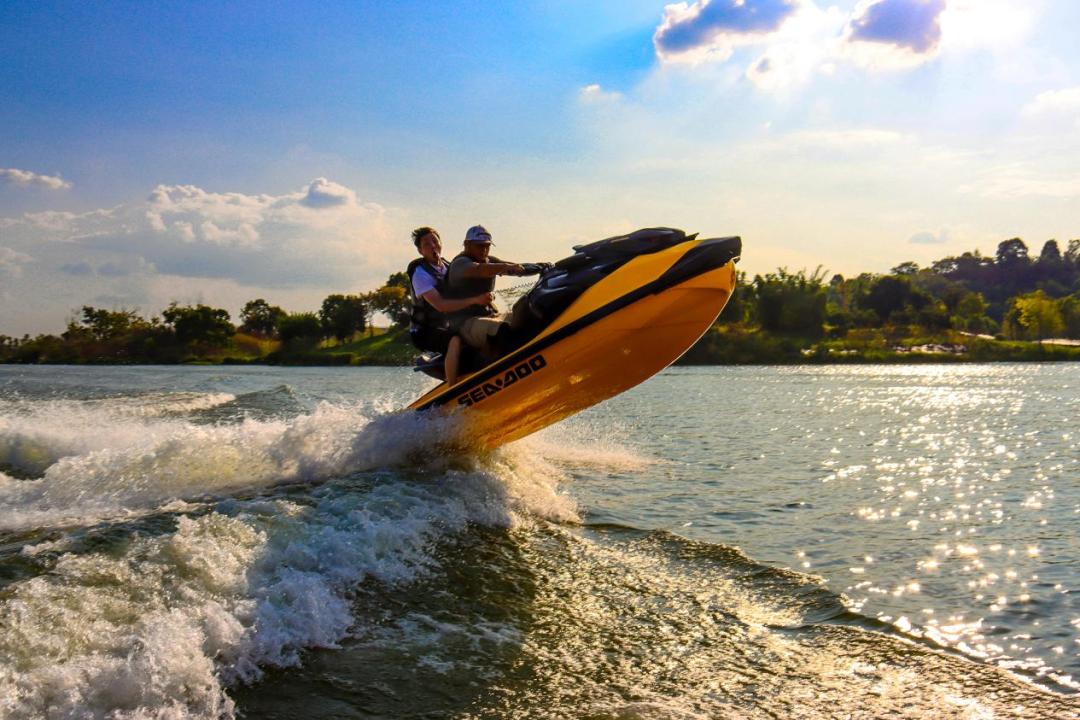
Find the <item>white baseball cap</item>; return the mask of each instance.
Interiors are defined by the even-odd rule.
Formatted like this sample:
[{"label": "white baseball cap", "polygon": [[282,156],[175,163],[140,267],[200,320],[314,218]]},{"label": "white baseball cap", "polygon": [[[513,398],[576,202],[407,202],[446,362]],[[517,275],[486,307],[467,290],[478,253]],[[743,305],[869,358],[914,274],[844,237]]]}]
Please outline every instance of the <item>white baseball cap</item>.
[{"label": "white baseball cap", "polygon": [[465,242],[469,243],[486,244],[493,244],[492,237],[490,233],[481,225],[475,225],[467,230],[465,237]]}]

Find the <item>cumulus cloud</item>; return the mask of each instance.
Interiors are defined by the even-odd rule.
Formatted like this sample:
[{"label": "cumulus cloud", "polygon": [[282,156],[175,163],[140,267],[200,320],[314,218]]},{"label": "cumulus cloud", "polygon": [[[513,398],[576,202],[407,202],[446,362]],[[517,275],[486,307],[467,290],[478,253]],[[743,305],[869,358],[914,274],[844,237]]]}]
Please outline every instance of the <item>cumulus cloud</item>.
[{"label": "cumulus cloud", "polygon": [[346,187],[324,178],[317,178],[308,185],[306,192],[300,203],[311,208],[326,208],[347,205],[355,205],[357,200],[355,193]]},{"label": "cumulus cloud", "polygon": [[[11,277],[33,256],[35,262],[13,290],[58,320],[72,308],[98,297],[125,298],[125,303],[147,302],[154,311],[174,299],[184,302],[201,299],[214,303],[240,302],[260,295],[274,298],[277,303],[300,302],[309,307],[330,292],[355,292],[376,286],[411,257],[413,248],[395,211],[358,199],[350,188],[319,177],[295,191],[277,195],[213,191],[190,185],[159,185],[140,201],[83,213],[50,211],[0,219],[0,229],[7,249],[0,249],[0,271]],[[0,325],[32,324],[21,317],[0,313]],[[44,329],[39,318],[30,328]]]},{"label": "cumulus cloud", "polygon": [[1023,116],[1034,117],[1047,115],[1070,114],[1074,115],[1080,112],[1080,86],[1065,89],[1043,92],[1038,95],[1022,109]]},{"label": "cumulus cloud", "polygon": [[13,168],[0,168],[0,180],[10,185],[25,187],[37,187],[52,190],[60,190],[72,188],[72,184],[61,177],[40,174],[30,171]]},{"label": "cumulus cloud", "polygon": [[924,54],[936,49],[941,39],[941,15],[946,5],[945,0],[875,0],[862,6],[849,25],[849,38],[853,41],[879,43],[907,49],[915,53]]},{"label": "cumulus cloud", "polygon": [[827,74],[834,70],[835,65],[833,61],[838,54],[841,30],[846,22],[846,16],[835,6],[822,10],[811,2],[803,5],[777,32],[770,36],[763,54],[748,67],[746,77],[761,90],[779,93],[802,85],[818,73]]},{"label": "cumulus cloud", "polygon": [[[844,64],[851,64],[867,71],[893,71],[913,68],[949,52],[957,53],[980,48],[1004,48],[1021,42],[1030,35],[1043,0],[1020,4],[1009,0],[860,0],[849,13],[834,5],[807,0],[700,0],[667,5],[653,38],[656,55],[664,64],[678,63],[692,66],[704,63],[746,62],[744,75],[761,90],[778,93],[810,81],[817,74],[831,74]],[[748,48],[758,50],[751,60],[735,55],[737,50]]]},{"label": "cumulus cloud", "polygon": [[22,269],[23,265],[32,261],[32,259],[29,255],[13,250],[12,248],[0,246],[0,278],[14,278],[22,275]]},{"label": "cumulus cloud", "polygon": [[228,278],[251,284],[290,286],[340,282],[369,267],[385,267],[386,261],[377,241],[385,236],[386,211],[376,204],[359,202],[353,190],[324,178],[317,178],[297,192],[279,195],[214,192],[190,185],[160,185],[151,192],[145,202],[77,216],[50,214],[25,216],[25,223],[45,229],[50,241],[75,242],[84,247],[142,257],[161,272],[188,277]]},{"label": "cumulus cloud", "polygon": [[759,43],[763,37],[778,30],[802,6],[802,0],[698,0],[692,4],[682,2],[665,6],[662,22],[655,32],[653,40],[657,54],[663,61],[684,61],[697,62],[705,59],[724,60],[729,58],[738,46]]},{"label": "cumulus cloud", "polygon": [[1028,0],[1024,3],[1013,0],[948,0],[948,5],[940,17],[943,50],[961,51],[982,48],[1012,48],[1027,41],[1034,31],[1036,20],[1043,8],[1044,0]]}]

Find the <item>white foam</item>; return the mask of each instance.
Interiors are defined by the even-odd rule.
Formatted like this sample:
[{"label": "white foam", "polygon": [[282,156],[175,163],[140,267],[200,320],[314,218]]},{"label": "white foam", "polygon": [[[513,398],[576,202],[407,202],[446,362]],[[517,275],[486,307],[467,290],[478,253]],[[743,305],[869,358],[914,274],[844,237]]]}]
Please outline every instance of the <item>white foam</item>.
[{"label": "white foam", "polygon": [[660,462],[657,458],[644,455],[622,442],[618,430],[609,426],[597,429],[579,420],[570,420],[547,428],[520,441],[516,445],[527,448],[530,453],[540,455],[555,463],[566,465],[616,471],[637,471]]},{"label": "white foam", "polygon": [[[370,417],[370,408],[322,403],[313,412],[286,420],[253,420],[227,425],[195,424],[183,418],[158,416],[148,410],[136,418],[113,406],[140,407],[141,398],[105,401],[44,403],[0,418],[0,462],[38,479],[15,481],[0,479],[0,502],[7,510],[0,519],[0,529],[82,524],[151,511],[170,501],[212,497],[283,482],[323,480],[370,468],[436,462],[451,447],[462,444],[453,419],[402,411]],[[653,461],[606,439],[572,442],[561,429],[553,429],[518,443],[502,454],[505,477],[511,482],[517,475],[512,466],[533,464],[524,474],[557,473],[556,467],[583,466],[633,471]],[[156,407],[211,406],[232,399],[230,395],[162,394]],[[540,457],[550,464],[539,468]]]},{"label": "white foam", "polygon": [[[180,420],[161,420],[129,426],[114,423],[95,438],[100,447],[77,452],[51,437],[51,454],[72,453],[48,463],[42,478],[0,485],[0,502],[9,509],[0,520],[0,528],[36,527],[61,524],[80,524],[152,510],[171,500],[213,496],[290,481],[316,481],[374,467],[399,464],[428,446],[428,438],[446,437],[453,427],[447,422],[406,413],[377,419],[374,423],[356,409],[322,403],[313,413],[284,421],[247,421],[232,425],[200,425]],[[76,431],[84,447],[91,434],[82,427]]]},{"label": "white foam", "polygon": [[176,424],[157,419],[172,415],[221,405],[234,399],[231,394],[161,393],[160,394],[84,401],[66,400],[0,402],[0,464],[30,475],[41,475],[50,466],[62,458],[81,455],[97,450],[130,446],[138,443],[148,434],[153,435]]},{"label": "white foam", "polygon": [[[236,711],[226,689],[259,678],[266,667],[296,665],[304,648],[336,646],[350,631],[354,593],[364,582],[409,583],[435,565],[434,546],[472,523],[502,527],[530,524],[536,517],[565,522],[577,521],[575,504],[558,489],[565,476],[546,450],[523,442],[487,455],[454,455],[445,449],[462,445],[455,420],[407,412],[372,417],[360,406],[323,404],[309,414],[286,420],[249,420],[231,425],[199,425],[177,417],[128,417],[79,405],[5,416],[0,433],[14,459],[13,438],[39,438],[44,476],[26,481],[0,474],[0,529],[21,529],[84,524],[154,512],[178,513],[175,531],[159,536],[134,536],[128,544],[107,551],[71,552],[70,536],[25,547],[24,554],[55,563],[48,573],[9,586],[0,606],[0,716],[12,718],[63,717],[160,718],[231,717]],[[293,481],[318,481],[305,491],[307,505],[283,499],[227,499],[239,490]],[[372,476],[352,490],[350,476],[374,468],[397,468],[371,489]],[[515,641],[509,628],[491,628],[487,641]]]},{"label": "white foam", "polygon": [[[257,679],[265,667],[297,665],[303,647],[333,647],[349,632],[353,591],[363,582],[408,583],[434,565],[433,544],[471,523],[513,525],[534,514],[573,519],[573,505],[556,491],[560,476],[544,464],[513,453],[466,461],[434,482],[387,482],[367,492],[350,492],[331,483],[315,489],[307,506],[284,500],[226,500],[214,511],[197,518],[178,517],[176,531],[164,536],[135,538],[118,556],[102,553],[62,555],[51,572],[14,585],[0,609],[0,715],[14,719],[43,717],[182,718],[232,716],[235,709],[225,690],[232,683]],[[506,632],[495,627],[493,638]]]}]

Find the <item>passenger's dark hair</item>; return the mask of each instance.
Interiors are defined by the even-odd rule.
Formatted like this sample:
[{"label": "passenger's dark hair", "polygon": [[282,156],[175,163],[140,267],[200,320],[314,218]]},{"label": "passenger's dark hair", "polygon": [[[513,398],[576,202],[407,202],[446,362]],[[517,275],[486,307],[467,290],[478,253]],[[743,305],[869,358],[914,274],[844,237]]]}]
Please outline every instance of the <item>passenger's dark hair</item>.
[{"label": "passenger's dark hair", "polygon": [[418,248],[421,240],[424,237],[429,233],[441,238],[437,230],[428,226],[422,226],[413,230],[411,235],[415,246]]}]

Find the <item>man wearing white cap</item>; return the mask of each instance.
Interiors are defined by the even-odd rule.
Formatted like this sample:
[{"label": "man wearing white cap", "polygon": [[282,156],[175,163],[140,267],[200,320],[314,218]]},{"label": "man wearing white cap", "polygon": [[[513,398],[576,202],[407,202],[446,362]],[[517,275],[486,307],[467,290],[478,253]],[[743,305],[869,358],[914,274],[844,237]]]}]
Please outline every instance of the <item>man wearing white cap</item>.
[{"label": "man wearing white cap", "polygon": [[[466,233],[463,252],[451,262],[447,277],[447,295],[452,298],[466,298],[494,291],[496,277],[502,275],[519,276],[533,274],[541,270],[528,270],[521,264],[504,262],[490,255],[490,249],[493,243],[491,234],[480,224],[470,228]],[[490,350],[491,339],[503,325],[494,306],[490,304],[486,306],[473,305],[450,315],[451,326],[467,344],[482,351]]]}]

